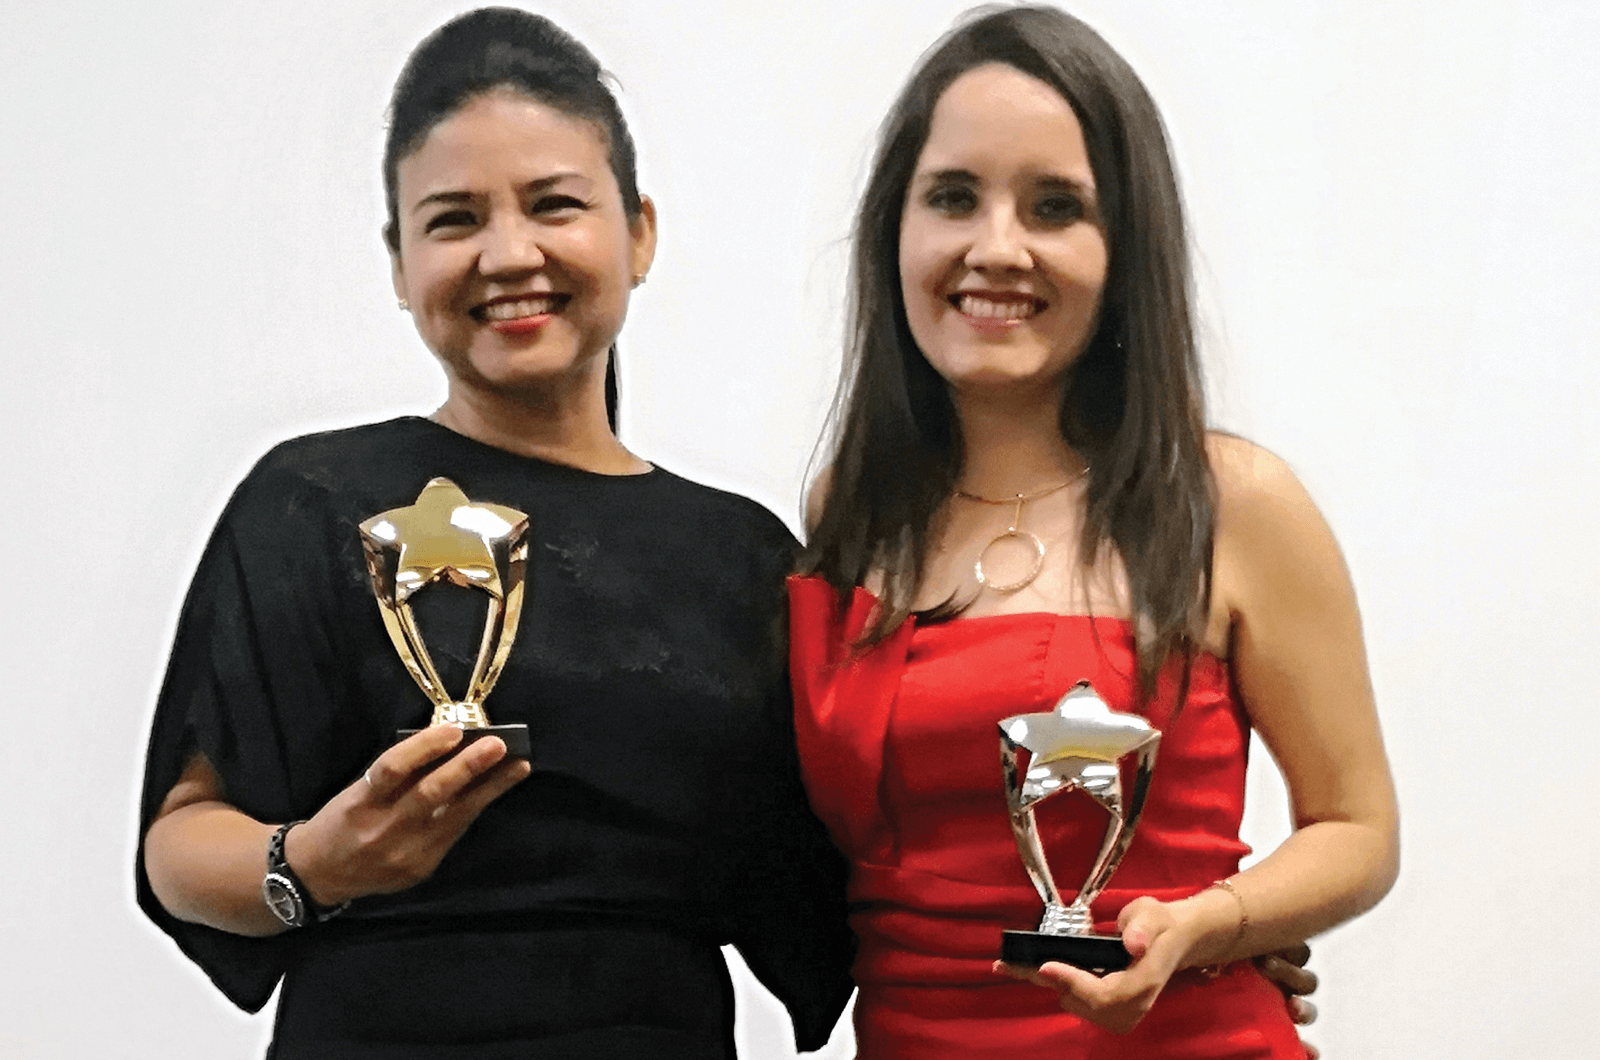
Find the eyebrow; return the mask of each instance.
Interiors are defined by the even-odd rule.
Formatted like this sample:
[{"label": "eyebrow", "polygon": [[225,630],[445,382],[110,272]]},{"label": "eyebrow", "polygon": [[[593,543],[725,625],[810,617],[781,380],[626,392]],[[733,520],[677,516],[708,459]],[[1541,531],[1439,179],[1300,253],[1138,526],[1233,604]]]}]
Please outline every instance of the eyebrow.
[{"label": "eyebrow", "polygon": [[[471,203],[481,197],[471,192],[458,190],[433,192],[418,201],[413,207],[411,213],[414,214],[431,205]],[[525,183],[520,190],[525,194],[535,194],[549,189],[569,179],[587,182],[588,178],[576,171],[563,171]]]},{"label": "eyebrow", "polygon": [[954,168],[945,169],[921,175],[918,179],[926,183],[950,183],[975,185],[981,183],[977,175],[968,170]]},{"label": "eyebrow", "polygon": [[[973,171],[959,168],[950,168],[924,174],[915,179],[922,183],[945,184],[957,184],[965,186],[976,186],[983,182]],[[1071,178],[1057,175],[1045,175],[1037,178],[1037,183],[1049,188],[1070,190],[1090,198],[1095,197],[1095,190],[1093,186]]]},{"label": "eyebrow", "polygon": [[429,194],[415,204],[411,212],[414,214],[431,205],[442,204],[456,204],[470,202],[476,197],[472,194],[464,191],[447,191]]},{"label": "eyebrow", "polygon": [[1089,198],[1094,198],[1096,190],[1093,186],[1071,178],[1053,175],[1040,177],[1038,183],[1048,188],[1069,190]]}]

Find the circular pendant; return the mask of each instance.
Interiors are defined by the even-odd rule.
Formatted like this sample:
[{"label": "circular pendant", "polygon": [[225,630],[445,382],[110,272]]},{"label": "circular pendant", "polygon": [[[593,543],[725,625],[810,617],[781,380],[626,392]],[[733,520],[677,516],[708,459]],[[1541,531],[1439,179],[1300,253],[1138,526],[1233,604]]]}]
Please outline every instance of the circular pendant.
[{"label": "circular pendant", "polygon": [[[1015,592],[1031,584],[1039,574],[1045,553],[1044,545],[1038,537],[1031,533],[1012,528],[996,536],[982,549],[974,565],[974,574],[980,588],[987,588],[999,593]],[[1030,568],[1024,576],[1017,580],[1007,583],[991,583],[984,569],[984,557],[998,544],[1013,539],[1027,542],[1031,545],[1034,555]]]}]

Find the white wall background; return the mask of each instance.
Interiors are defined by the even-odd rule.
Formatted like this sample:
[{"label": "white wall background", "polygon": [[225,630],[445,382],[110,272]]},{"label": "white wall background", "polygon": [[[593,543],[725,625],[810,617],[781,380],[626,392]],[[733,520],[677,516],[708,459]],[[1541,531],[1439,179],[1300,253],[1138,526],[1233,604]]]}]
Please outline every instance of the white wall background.
[{"label": "white wall background", "polygon": [[[1079,7],[1144,73],[1170,122],[1195,224],[1218,420],[1287,456],[1322,502],[1355,571],[1404,814],[1405,860],[1399,887],[1376,912],[1317,943],[1323,1016],[1313,1035],[1332,1060],[1593,1056],[1594,953],[1599,952],[1594,628],[1600,620],[1600,366],[1600,148],[1591,117],[1600,93],[1600,9],[1583,0],[1342,2],[1090,0]],[[0,1056],[241,1058],[260,1054],[268,1023],[235,1014],[135,911],[129,874],[144,732],[180,597],[211,521],[242,472],[273,441],[305,431],[434,407],[440,376],[391,298],[379,239],[381,111],[404,54],[458,2],[170,0],[146,3],[8,3],[0,14],[0,395],[5,740],[0,741]],[[620,77],[662,226],[661,255],[623,336],[627,440],[649,459],[757,497],[791,520],[834,374],[847,220],[875,124],[916,57],[964,5],[937,0],[772,4],[551,0],[541,8],[579,34]],[[751,1058],[789,1055],[774,1004],[747,988],[740,1032]],[[1270,848],[1284,830],[1281,790],[1262,755],[1252,793],[1250,839]]]}]

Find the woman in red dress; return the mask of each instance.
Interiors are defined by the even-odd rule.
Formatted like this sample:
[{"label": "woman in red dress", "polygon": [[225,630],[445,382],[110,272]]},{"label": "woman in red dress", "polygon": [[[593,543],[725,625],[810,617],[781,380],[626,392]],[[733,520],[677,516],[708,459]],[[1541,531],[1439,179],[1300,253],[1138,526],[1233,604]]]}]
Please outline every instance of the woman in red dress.
[{"label": "woman in red dress", "polygon": [[[1282,999],[1248,959],[1316,934],[1371,907],[1397,873],[1397,816],[1349,576],[1327,525],[1284,462],[1246,441],[1206,429],[1192,318],[1186,238],[1178,190],[1159,114],[1134,72],[1091,28],[1053,8],[1013,8],[968,20],[929,53],[888,115],[854,236],[852,346],[826,472],[812,490],[807,568],[791,582],[792,659],[801,757],[812,802],[851,861],[860,1057],[1303,1057]],[[1035,929],[1042,909],[1011,837],[995,725],[1010,714],[1047,710],[1077,681],[1089,680],[1114,711],[1143,714],[1164,734],[1142,821],[1126,859],[1092,909],[1099,930],[1120,933],[1133,963],[1102,978],[1060,963],[1029,969],[997,964],[1002,929]],[[1239,872],[1246,751],[1254,727],[1277,759],[1292,796],[1295,832],[1260,864]],[[1045,850],[1064,889],[1082,880],[1105,827],[1104,810],[1070,794],[1039,810]]]}]

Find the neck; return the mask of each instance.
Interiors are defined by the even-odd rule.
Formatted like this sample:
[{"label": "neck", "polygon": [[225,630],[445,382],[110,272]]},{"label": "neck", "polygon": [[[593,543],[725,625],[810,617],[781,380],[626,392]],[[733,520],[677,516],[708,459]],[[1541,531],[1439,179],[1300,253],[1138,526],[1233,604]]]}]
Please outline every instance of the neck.
[{"label": "neck", "polygon": [[1002,498],[1031,493],[1081,476],[1087,464],[1063,439],[1059,424],[1059,406],[1052,393],[1047,400],[1020,400],[1015,397],[962,394],[953,395],[963,441],[963,469],[958,486],[964,491],[988,498]]},{"label": "neck", "polygon": [[606,418],[602,373],[596,373],[592,385],[584,385],[570,393],[520,392],[514,396],[462,386],[452,377],[448,397],[430,419],[474,440],[514,453],[601,474],[620,475],[638,474],[649,470],[651,466],[628,451],[615,436]]}]

